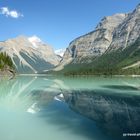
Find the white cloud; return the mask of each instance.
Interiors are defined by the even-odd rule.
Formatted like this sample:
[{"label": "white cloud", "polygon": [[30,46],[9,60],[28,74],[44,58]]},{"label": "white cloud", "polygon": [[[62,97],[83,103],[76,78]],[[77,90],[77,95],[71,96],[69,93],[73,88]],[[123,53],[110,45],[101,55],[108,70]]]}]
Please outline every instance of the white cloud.
[{"label": "white cloud", "polygon": [[11,10],[7,7],[1,7],[0,10],[0,14],[4,15],[8,17],[16,18],[23,17],[23,14],[20,13],[15,10]]}]

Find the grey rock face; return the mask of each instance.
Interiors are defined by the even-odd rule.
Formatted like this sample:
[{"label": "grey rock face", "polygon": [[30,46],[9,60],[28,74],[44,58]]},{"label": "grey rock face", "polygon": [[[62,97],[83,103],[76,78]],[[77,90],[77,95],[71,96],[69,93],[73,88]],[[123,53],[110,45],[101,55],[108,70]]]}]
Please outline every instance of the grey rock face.
[{"label": "grey rock face", "polygon": [[106,17],[102,19],[100,23],[99,23],[94,31],[87,34],[78,38],[71,42],[69,46],[66,50],[64,54],[63,60],[62,63],[63,63],[69,59],[70,58],[74,59],[74,62],[79,62],[82,58],[89,57],[95,57],[99,56],[105,52],[110,45],[112,41],[112,34],[114,30],[118,25],[122,23],[127,16],[126,14],[114,14],[116,15]]},{"label": "grey rock face", "polygon": [[140,34],[140,5],[138,5],[135,10],[131,13],[128,14],[127,18],[125,18],[123,22],[117,27],[113,33],[113,39],[111,44],[109,48],[109,50],[115,50],[119,48],[122,48],[123,49],[134,43],[138,38],[140,36],[139,32]]},{"label": "grey rock face", "polygon": [[[140,3],[136,8],[135,10],[130,13],[126,14],[117,14],[103,18],[99,24],[97,26],[94,31],[91,32],[72,41],[69,46],[66,50],[64,54],[63,59],[60,64],[55,70],[59,70],[58,71],[63,69],[65,65],[69,65],[71,63],[77,63],[75,64],[82,63],[90,63],[90,62],[94,63],[94,61],[99,59],[97,58],[101,58],[100,60],[103,61],[101,57],[103,53],[105,56],[106,54],[116,50],[120,49],[122,50],[122,54],[120,50],[120,55],[124,54],[123,49],[124,50],[128,47],[129,47],[133,46],[134,42],[135,44],[140,37],[139,31],[140,33]],[[137,51],[140,47],[136,45],[135,50]],[[136,61],[135,64],[139,64],[139,59],[137,63]],[[132,65],[133,67],[133,62]]]},{"label": "grey rock face", "polygon": [[37,37],[33,39],[28,39],[28,38],[24,36],[20,36],[14,39],[10,39],[6,41],[2,42],[0,42],[0,51],[2,52],[6,52],[11,58],[13,62],[18,73],[36,73],[41,72],[45,70],[48,70],[52,68],[58,64],[59,62],[58,58],[55,54],[52,48],[49,46],[40,41],[39,38],[37,41]]}]

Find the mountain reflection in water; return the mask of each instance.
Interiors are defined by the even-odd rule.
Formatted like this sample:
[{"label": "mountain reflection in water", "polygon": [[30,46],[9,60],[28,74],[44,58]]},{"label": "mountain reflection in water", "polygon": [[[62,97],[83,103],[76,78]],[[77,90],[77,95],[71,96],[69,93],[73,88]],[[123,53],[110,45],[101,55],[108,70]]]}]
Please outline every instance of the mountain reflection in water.
[{"label": "mountain reflection in water", "polygon": [[[6,80],[0,82],[0,113],[1,117],[0,124],[0,139],[7,140],[18,140],[20,137],[20,140],[37,140],[39,139],[44,140],[49,139],[74,140],[112,140],[131,139],[128,137],[122,137],[123,133],[140,133],[140,105],[139,84],[140,79],[126,78],[106,78],[96,77],[92,78],[80,77],[75,78],[59,77],[47,77],[21,76],[9,81],[4,81]],[[7,132],[11,135],[6,135]]]},{"label": "mountain reflection in water", "polygon": [[66,93],[64,91],[64,94],[65,100],[71,109],[95,121],[98,126],[104,133],[115,136],[119,136],[122,137],[123,133],[139,133],[140,131],[140,122],[139,124],[140,118],[140,96],[126,95],[122,95],[118,94],[108,93],[101,91],[80,90],[78,91],[70,91]]}]

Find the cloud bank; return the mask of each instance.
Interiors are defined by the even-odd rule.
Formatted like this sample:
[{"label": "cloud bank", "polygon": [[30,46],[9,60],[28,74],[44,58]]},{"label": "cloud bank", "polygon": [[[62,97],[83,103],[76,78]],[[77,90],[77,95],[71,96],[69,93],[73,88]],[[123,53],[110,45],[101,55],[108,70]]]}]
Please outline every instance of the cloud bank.
[{"label": "cloud bank", "polygon": [[22,14],[15,10],[11,10],[7,7],[1,7],[0,10],[0,14],[5,15],[7,17],[16,18],[23,17],[23,14]]}]

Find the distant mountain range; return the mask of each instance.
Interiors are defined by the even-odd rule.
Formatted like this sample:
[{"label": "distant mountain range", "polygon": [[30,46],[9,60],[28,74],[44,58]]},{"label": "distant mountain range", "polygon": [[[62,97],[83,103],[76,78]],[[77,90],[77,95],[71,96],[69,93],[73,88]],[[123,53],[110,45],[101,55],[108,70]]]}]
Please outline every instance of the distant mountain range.
[{"label": "distant mountain range", "polygon": [[105,17],[100,21],[95,30],[88,33],[73,40],[66,49],[62,49],[54,51],[49,45],[43,43],[38,37],[34,36],[29,38],[25,36],[20,36],[16,38],[7,40],[7,41],[0,42],[0,52],[6,52],[10,57],[16,69],[17,73],[43,73],[49,71],[56,73],[60,73],[68,75],[75,74],[140,74],[140,3],[135,9],[135,10],[130,13],[124,14],[123,13]]}]

